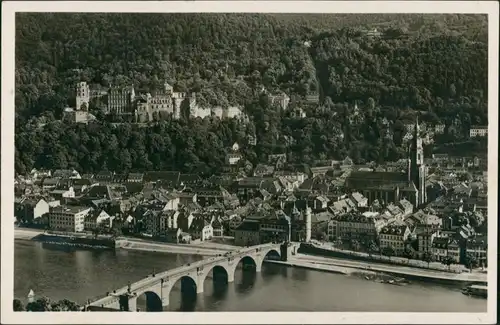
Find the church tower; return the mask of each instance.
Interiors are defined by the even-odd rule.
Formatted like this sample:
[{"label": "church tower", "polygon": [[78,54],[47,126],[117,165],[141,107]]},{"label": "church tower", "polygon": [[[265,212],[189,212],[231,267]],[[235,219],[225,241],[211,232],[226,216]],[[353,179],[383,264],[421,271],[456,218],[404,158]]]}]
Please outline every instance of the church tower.
[{"label": "church tower", "polygon": [[417,118],[414,129],[411,149],[410,152],[410,179],[415,185],[418,191],[418,205],[421,205],[426,202],[426,186],[425,182],[426,176],[426,167],[424,163],[423,143],[420,137],[420,129],[418,119],[418,115]]}]

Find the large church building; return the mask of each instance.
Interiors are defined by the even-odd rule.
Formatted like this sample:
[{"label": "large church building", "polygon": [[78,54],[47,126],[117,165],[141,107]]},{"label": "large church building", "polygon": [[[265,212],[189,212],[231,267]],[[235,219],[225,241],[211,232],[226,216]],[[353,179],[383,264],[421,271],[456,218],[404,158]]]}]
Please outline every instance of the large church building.
[{"label": "large church building", "polygon": [[387,204],[391,202],[397,202],[404,198],[411,202],[415,207],[421,206],[427,201],[426,192],[426,186],[425,182],[427,169],[424,163],[424,158],[422,140],[420,137],[420,128],[417,120],[414,130],[414,134],[409,152],[408,167],[406,172],[367,171],[354,171],[347,177],[345,185],[348,189],[361,192],[364,196],[368,198],[369,204],[376,200]]}]

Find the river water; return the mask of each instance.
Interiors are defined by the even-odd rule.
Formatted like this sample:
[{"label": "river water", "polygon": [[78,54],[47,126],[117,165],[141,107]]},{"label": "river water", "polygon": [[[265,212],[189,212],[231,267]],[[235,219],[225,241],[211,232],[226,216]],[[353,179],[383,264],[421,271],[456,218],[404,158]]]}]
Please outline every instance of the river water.
[{"label": "river water", "polygon": [[[352,312],[357,311],[376,312],[486,312],[486,300],[463,295],[457,287],[414,282],[406,286],[398,286],[373,282],[358,277],[341,275],[265,263],[261,272],[256,274],[251,271],[237,270],[234,283],[214,291],[211,278],[206,280],[204,286],[204,293],[197,296],[196,300],[188,304],[182,302],[179,285],[172,290],[170,297],[170,305],[165,310],[228,311],[331,311]],[[134,282],[155,271],[159,272],[203,258],[198,256],[122,250],[108,251],[71,250],[60,247],[50,247],[38,242],[15,240],[14,296],[25,302],[30,288],[39,296],[46,296],[54,300],[69,299],[81,304],[87,299],[105,294],[108,291],[125,286],[129,281]],[[145,311],[145,301],[141,298],[137,306]]]}]

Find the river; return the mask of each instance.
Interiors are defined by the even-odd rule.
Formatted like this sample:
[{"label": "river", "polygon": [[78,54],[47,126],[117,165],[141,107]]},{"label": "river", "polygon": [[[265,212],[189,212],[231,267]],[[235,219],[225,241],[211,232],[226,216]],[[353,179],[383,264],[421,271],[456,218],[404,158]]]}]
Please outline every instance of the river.
[{"label": "river", "polygon": [[[205,281],[203,294],[199,294],[195,300],[187,304],[182,302],[179,287],[174,287],[170,296],[170,304],[166,310],[227,311],[283,311],[400,312],[486,312],[487,300],[462,295],[458,287],[440,286],[435,284],[419,283],[414,282],[406,286],[397,286],[373,282],[358,277],[341,275],[265,263],[261,272],[256,274],[251,271],[237,270],[234,283],[214,292],[211,278]],[[134,282],[155,271],[159,272],[203,258],[198,256],[122,250],[106,251],[72,250],[60,247],[48,247],[42,243],[22,240],[15,240],[14,296],[24,302],[30,289],[38,296],[46,296],[55,300],[67,298],[79,303],[126,285],[128,281]],[[141,299],[137,305],[145,311],[145,301]]]}]

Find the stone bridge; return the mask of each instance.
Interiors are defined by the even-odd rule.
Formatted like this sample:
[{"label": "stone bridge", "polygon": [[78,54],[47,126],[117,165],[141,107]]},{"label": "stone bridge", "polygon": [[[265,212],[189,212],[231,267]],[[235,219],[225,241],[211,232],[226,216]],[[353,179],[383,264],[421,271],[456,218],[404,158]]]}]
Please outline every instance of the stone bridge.
[{"label": "stone bridge", "polygon": [[282,244],[266,244],[243,248],[216,257],[212,257],[160,273],[151,275],[139,281],[107,293],[106,297],[87,303],[83,309],[88,311],[107,310],[137,311],[137,298],[144,294],[146,297],[147,311],[162,311],[164,307],[169,305],[169,298],[171,290],[177,282],[181,280],[181,294],[190,293],[195,295],[203,292],[205,278],[211,274],[214,281],[223,281],[227,283],[233,282],[237,266],[241,261],[244,268],[254,268],[256,272],[260,272],[265,259],[269,258],[285,260],[293,248],[293,244],[286,243]]}]

